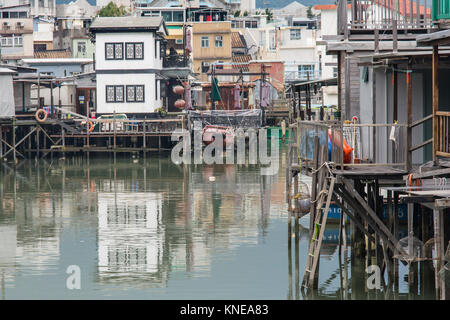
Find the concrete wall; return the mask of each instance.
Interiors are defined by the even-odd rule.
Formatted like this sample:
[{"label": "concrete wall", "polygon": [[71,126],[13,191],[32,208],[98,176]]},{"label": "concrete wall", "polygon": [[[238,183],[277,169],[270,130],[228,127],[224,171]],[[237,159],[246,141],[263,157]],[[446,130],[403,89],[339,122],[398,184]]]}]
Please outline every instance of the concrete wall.
[{"label": "concrete wall", "polygon": [[53,63],[47,63],[49,64],[41,63],[37,64],[29,63],[29,66],[32,67],[37,68],[39,73],[49,73],[57,77],[63,77],[72,75],[72,73],[79,73],[83,70],[81,64],[75,64]]},{"label": "concrete wall", "polygon": [[[193,71],[196,73],[200,73],[200,79],[207,82],[207,78],[206,74],[202,74],[202,62],[207,62],[211,63],[216,61],[231,62],[232,57],[231,34],[231,22],[227,21],[225,22],[209,22],[193,23],[192,34],[192,45],[193,51],[192,55],[193,61]],[[209,48],[202,48],[201,43],[201,37],[209,37]],[[215,47],[215,36],[222,36],[222,47]]]},{"label": "concrete wall", "polygon": [[[149,113],[162,106],[161,94],[159,92],[159,100],[155,99],[155,73],[145,74],[142,74],[117,74],[97,74],[97,113],[101,114],[106,113],[113,113],[114,111],[117,113]],[[126,102],[126,95],[124,103],[110,103],[106,102],[106,85],[144,85],[144,98],[145,102],[141,103],[134,102],[132,103]],[[160,88],[156,89],[160,92]],[[125,95],[126,93],[126,87],[125,89]]]},{"label": "concrete wall", "polygon": [[1,99],[0,108],[0,117],[9,117],[14,116],[15,112],[14,113],[15,107],[13,89],[13,80],[11,74],[0,74],[0,95]]},{"label": "concrete wall", "polygon": [[[155,41],[155,35],[151,32],[125,32],[123,33],[100,33],[96,34],[96,69],[97,73],[96,77],[97,87],[97,113],[100,114],[117,112],[118,113],[149,113],[162,106],[161,92],[160,87],[160,81],[155,82],[156,72],[162,69],[162,58],[160,52],[160,41]],[[105,60],[105,44],[110,42],[120,42],[124,44],[124,60]],[[125,101],[122,103],[110,103],[106,102],[106,85],[124,85],[125,93]],[[125,42],[144,42],[143,60],[129,60],[125,59]],[[145,102],[141,103],[137,102],[126,102],[126,85],[144,85],[144,98]],[[156,100],[156,90],[158,93],[158,100]],[[155,44],[156,46],[156,57],[155,54]]]},{"label": "concrete wall", "polygon": [[[87,38],[82,38],[80,39],[72,39],[72,57],[75,58],[93,58],[96,50],[95,44],[94,44]],[[84,43],[86,49],[84,53],[78,51],[78,44],[80,43]]]},{"label": "concrete wall", "polygon": [[[162,61],[159,48],[160,43],[156,40],[157,50],[157,57],[155,60],[155,37],[153,32],[140,32],[138,33],[128,32],[122,33],[100,33],[96,34],[96,70],[115,70],[138,69],[162,69]],[[144,60],[126,60],[125,58],[122,60],[105,60],[105,44],[110,42],[120,42],[124,43],[124,58],[125,56],[125,42],[144,42]]]}]

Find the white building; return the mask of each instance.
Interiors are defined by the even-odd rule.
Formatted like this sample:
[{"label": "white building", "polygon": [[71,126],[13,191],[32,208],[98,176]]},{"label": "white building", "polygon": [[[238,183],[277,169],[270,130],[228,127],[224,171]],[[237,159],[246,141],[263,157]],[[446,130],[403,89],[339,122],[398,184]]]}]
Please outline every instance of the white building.
[{"label": "white building", "polygon": [[[337,6],[333,4],[329,5],[319,5],[313,6],[316,12],[320,13],[320,34],[317,40],[317,51],[322,57],[321,61],[322,79],[327,79],[337,77],[338,73],[338,66],[337,55],[326,54],[326,46],[324,41],[327,36],[333,35],[337,35]],[[324,87],[324,105],[338,105],[338,93],[337,86]],[[347,6],[348,14],[347,12],[348,17],[351,17],[351,7]]]},{"label": "white building", "polygon": [[161,42],[168,33],[164,21],[161,17],[133,17],[127,16],[123,17],[104,18],[100,17],[95,19],[90,28],[96,37],[96,71],[97,93],[97,114],[109,114],[113,113],[140,114],[153,112],[162,105],[162,100],[160,86],[160,73],[162,69],[163,60],[161,46]]}]

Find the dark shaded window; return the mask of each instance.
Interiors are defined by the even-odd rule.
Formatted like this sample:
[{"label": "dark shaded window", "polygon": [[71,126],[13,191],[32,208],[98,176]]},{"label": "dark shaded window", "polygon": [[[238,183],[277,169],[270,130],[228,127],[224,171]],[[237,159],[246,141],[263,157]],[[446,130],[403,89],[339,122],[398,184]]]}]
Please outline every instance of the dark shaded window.
[{"label": "dark shaded window", "polygon": [[117,85],[113,86],[107,85],[106,88],[106,102],[110,103],[113,102],[124,102],[124,86],[122,85]]},{"label": "dark shaded window", "polygon": [[122,60],[123,58],[123,43],[105,43],[105,59],[108,60]]},{"label": "dark shaded window", "polygon": [[125,45],[126,55],[126,59],[131,60],[140,60],[144,58],[143,51],[144,45],[141,41],[140,43],[126,43]]}]

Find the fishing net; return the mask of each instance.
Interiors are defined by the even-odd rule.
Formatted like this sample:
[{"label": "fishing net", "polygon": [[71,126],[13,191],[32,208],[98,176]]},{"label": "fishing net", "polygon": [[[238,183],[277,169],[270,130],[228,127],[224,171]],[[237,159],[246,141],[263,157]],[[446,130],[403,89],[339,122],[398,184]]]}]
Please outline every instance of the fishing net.
[{"label": "fishing net", "polygon": [[196,121],[202,122],[202,126],[208,125],[212,125],[229,126],[237,128],[241,128],[245,129],[252,128],[258,128],[262,127],[262,123],[263,117],[261,109],[254,109],[250,110],[220,110],[198,111],[189,111],[188,118],[192,125]]},{"label": "fishing net", "polygon": [[308,185],[304,182],[303,181],[299,181],[298,188],[298,192],[294,197],[294,198],[298,203],[298,205],[300,213],[308,213],[310,212],[311,202],[311,197]]}]

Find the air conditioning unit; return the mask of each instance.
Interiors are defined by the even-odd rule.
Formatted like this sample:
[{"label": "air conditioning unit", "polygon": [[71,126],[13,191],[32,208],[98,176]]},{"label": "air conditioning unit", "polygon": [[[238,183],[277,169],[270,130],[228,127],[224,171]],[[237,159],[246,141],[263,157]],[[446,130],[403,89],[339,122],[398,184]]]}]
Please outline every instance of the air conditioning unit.
[{"label": "air conditioning unit", "polygon": [[19,29],[23,29],[24,27],[24,22],[17,22],[16,24]]},{"label": "air conditioning unit", "polygon": [[10,27],[10,23],[8,22],[3,22],[3,28],[5,29],[9,29]]}]

